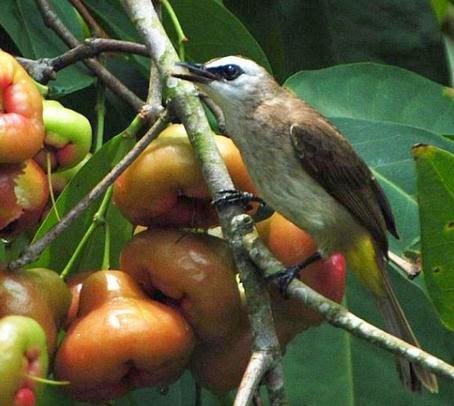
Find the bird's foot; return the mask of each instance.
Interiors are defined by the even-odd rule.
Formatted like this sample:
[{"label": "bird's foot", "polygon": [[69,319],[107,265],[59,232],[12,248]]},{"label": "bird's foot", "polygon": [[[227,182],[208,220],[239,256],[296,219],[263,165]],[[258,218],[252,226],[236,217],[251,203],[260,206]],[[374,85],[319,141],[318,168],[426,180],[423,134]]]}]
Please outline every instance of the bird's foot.
[{"label": "bird's foot", "polygon": [[282,271],[267,277],[267,281],[277,280],[277,284],[280,292],[283,297],[288,297],[287,291],[290,284],[293,280],[299,276],[299,272],[311,264],[317,261],[322,259],[321,252],[317,251],[303,261],[295,265],[289,267]]},{"label": "bird's foot", "polygon": [[263,207],[267,206],[266,205],[265,201],[251,193],[237,190],[233,189],[234,190],[222,190],[216,193],[212,203],[215,207],[220,208],[230,205],[240,204],[245,210],[249,210],[252,208],[250,203],[255,202],[259,203]]}]

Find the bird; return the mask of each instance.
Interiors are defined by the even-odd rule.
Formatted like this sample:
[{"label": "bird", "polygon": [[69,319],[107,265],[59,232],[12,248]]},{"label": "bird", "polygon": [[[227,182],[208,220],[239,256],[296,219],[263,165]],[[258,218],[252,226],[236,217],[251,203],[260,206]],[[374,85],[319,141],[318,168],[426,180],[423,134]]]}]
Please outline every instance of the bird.
[{"label": "bird", "polygon": [[[420,346],[394,293],[386,267],[388,248],[387,231],[398,239],[398,233],[390,204],[384,192],[371,171],[349,142],[325,116],[287,89],[279,85],[267,70],[252,60],[241,56],[226,56],[211,60],[204,64],[181,62],[171,76],[192,82],[222,109],[225,120],[225,129],[239,150],[260,197],[273,209],[310,234],[317,243],[319,256],[326,257],[339,252],[344,255],[351,270],[356,273],[372,294],[384,319],[386,329],[394,335],[416,346]],[[423,386],[431,392],[438,392],[437,378],[424,368],[397,355],[396,363],[401,381],[405,387],[414,392],[420,392]]]}]

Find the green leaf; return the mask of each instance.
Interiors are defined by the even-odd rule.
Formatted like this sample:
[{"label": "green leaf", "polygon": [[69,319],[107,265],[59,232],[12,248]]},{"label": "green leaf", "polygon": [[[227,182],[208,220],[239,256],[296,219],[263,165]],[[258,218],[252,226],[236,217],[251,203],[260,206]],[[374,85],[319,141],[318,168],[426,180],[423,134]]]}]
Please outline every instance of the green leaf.
[{"label": "green leaf", "polygon": [[[253,59],[271,72],[270,64],[260,46],[243,25],[233,14],[224,7],[212,0],[200,0],[191,2],[186,0],[172,0],[172,5],[182,26],[185,33],[189,40],[185,45],[186,59],[201,62],[205,62],[216,57],[228,55],[242,55]],[[173,33],[173,27],[164,12],[164,23],[168,32]]]},{"label": "green leaf", "polygon": [[[185,45],[187,59],[203,62],[221,55],[236,54],[241,54],[253,59],[270,70],[270,66],[266,57],[259,45],[237,18],[219,3],[213,0],[199,0],[195,2],[190,2],[183,0],[173,0],[171,3],[189,41]],[[120,3],[119,0],[112,0],[108,2],[101,2],[94,0],[87,0],[86,3],[97,17],[107,32],[114,36],[127,40],[142,42],[136,30],[133,26]],[[163,17],[164,26],[176,45],[176,38],[172,24],[164,10]]]},{"label": "green leaf", "polygon": [[[31,0],[2,0],[0,16],[0,24],[10,36],[24,57],[35,59],[46,57],[53,57],[61,54],[69,49],[63,42],[52,30],[45,25],[35,1]],[[49,84],[52,88],[53,94],[67,94],[84,88],[93,84],[93,79],[86,68],[81,63],[60,71],[57,76],[57,80]],[[51,2],[62,21],[79,40],[83,40],[82,28],[72,7],[64,2],[53,0]]]},{"label": "green leaf", "polygon": [[5,241],[1,240],[0,241],[0,264],[6,262],[6,251],[5,247],[6,245]]},{"label": "green leaf", "polygon": [[440,134],[454,134],[454,102],[452,89],[438,84],[416,74],[403,69],[390,66],[371,63],[341,65],[316,71],[310,71],[298,72],[286,81],[286,85],[302,98],[329,117],[346,117],[360,119],[387,121],[418,127]]},{"label": "green leaf", "polygon": [[[76,175],[57,200],[57,207],[61,217],[65,214],[102,179],[123,156],[127,153],[134,143],[133,139],[124,137],[119,134],[103,146]],[[100,203],[100,198],[87,209],[59,236],[52,243],[31,266],[41,266],[50,268],[60,272],[64,267],[71,256],[80,240],[91,223],[94,214]],[[118,255],[120,248],[130,237],[132,233],[132,225],[124,219],[115,208],[110,207],[107,215],[112,235],[111,258],[112,266],[118,266]],[[81,255],[82,259],[81,265],[87,268],[95,269],[101,267],[104,242],[104,235],[101,231],[93,234],[90,244],[84,250]],[[40,238],[58,222],[53,210],[51,210],[34,237],[35,241]]]},{"label": "green leaf", "polygon": [[439,25],[428,0],[405,0],[401,1],[387,0],[314,0],[310,1],[292,0],[250,0],[246,1],[224,0],[224,4],[243,22],[263,48],[270,61],[277,78],[282,81],[293,73],[303,69],[317,69],[338,64],[365,61],[383,62],[400,66],[415,71],[441,83],[449,83],[449,72]]},{"label": "green leaf", "polygon": [[417,143],[432,143],[454,151],[454,143],[437,134],[418,128],[393,123],[346,118],[332,118],[334,123],[349,140],[359,154],[373,170],[375,175],[385,191],[391,203],[400,236],[399,240],[390,237],[390,245],[392,250],[400,254],[419,236],[418,215],[417,211],[415,171],[410,152],[411,147]]},{"label": "green leaf", "polygon": [[428,291],[443,321],[447,327],[454,331],[454,179],[453,174],[454,154],[429,145],[422,145],[414,147],[413,154],[416,162],[420,221],[421,225],[422,259],[424,274]]},{"label": "green leaf", "polygon": [[[398,377],[393,355],[361,339],[350,336],[350,355],[353,385],[350,389],[354,395],[354,404],[361,405],[392,405],[397,403],[403,406],[449,405],[454,395],[454,384],[446,379],[439,378],[440,390],[439,394],[431,394],[424,390],[422,394],[414,394],[403,388]],[[443,326],[427,296],[413,284],[409,283],[407,278],[397,273],[392,272],[391,277],[393,287],[412,327],[420,343],[424,349],[448,362],[453,359],[454,353],[452,342]],[[348,307],[353,313],[379,327],[384,328],[383,323],[374,301],[369,293],[354,275],[350,274],[346,293]]]}]

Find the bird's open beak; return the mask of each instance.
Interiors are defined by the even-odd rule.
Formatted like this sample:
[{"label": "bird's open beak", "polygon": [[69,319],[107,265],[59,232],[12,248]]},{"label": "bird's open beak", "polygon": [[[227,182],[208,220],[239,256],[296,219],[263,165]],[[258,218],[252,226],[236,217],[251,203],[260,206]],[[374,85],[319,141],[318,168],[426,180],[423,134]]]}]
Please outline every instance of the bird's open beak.
[{"label": "bird's open beak", "polygon": [[208,83],[214,80],[218,80],[219,79],[217,75],[209,71],[204,65],[200,64],[184,62],[179,62],[175,65],[187,68],[189,72],[188,74],[184,73],[172,73],[173,77],[193,82],[202,83]]}]

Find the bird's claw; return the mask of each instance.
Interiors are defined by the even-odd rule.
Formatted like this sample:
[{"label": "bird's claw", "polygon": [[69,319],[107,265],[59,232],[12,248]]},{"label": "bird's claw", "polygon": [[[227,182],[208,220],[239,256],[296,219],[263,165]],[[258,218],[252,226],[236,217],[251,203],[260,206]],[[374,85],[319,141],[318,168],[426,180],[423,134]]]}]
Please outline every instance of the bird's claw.
[{"label": "bird's claw", "polygon": [[288,288],[292,281],[299,276],[299,272],[301,271],[309,265],[321,259],[322,259],[321,253],[317,251],[313,254],[300,263],[289,267],[282,271],[269,276],[266,278],[268,281],[273,280],[277,280],[277,284],[280,292],[283,297],[288,298]]},{"label": "bird's claw", "polygon": [[290,284],[293,280],[299,276],[300,269],[299,265],[295,265],[285,269],[284,271],[276,273],[267,277],[267,281],[272,281],[277,280],[277,285],[280,293],[283,297],[288,298],[288,288]]},{"label": "bird's claw", "polygon": [[222,190],[218,192],[212,202],[215,207],[220,208],[230,205],[238,204],[242,206],[246,211],[251,209],[250,202],[258,202],[262,207],[266,205],[265,201],[251,193],[237,190],[233,189],[234,190]]}]

